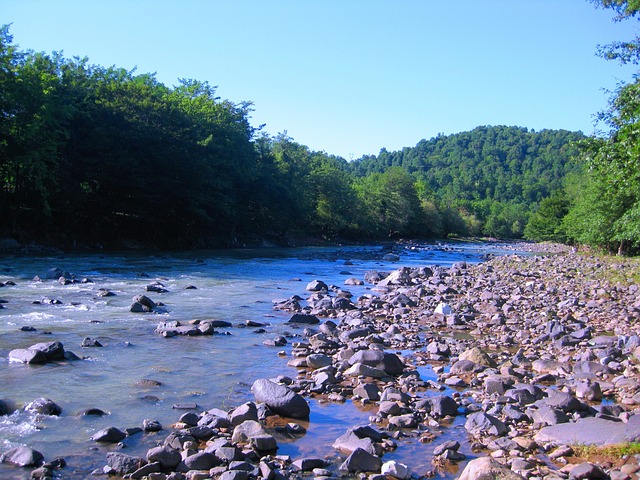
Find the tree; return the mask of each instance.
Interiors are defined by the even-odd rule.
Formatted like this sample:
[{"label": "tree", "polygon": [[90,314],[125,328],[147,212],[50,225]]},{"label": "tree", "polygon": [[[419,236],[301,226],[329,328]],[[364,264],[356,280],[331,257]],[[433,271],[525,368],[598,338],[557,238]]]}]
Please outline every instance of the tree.
[{"label": "tree", "polygon": [[[565,222],[567,230],[575,240],[617,251],[621,253],[640,247],[640,78],[635,76],[634,81],[620,86],[611,99],[607,110],[600,113],[599,118],[609,129],[606,137],[591,137],[581,143],[581,158],[586,170],[586,182],[584,193],[577,199],[569,213]],[[606,58],[635,63],[639,60],[640,44],[637,37],[630,42],[619,43],[608,47]],[[636,17],[640,11],[640,3],[621,0],[597,0],[595,5],[616,10],[618,20]]]},{"label": "tree", "polygon": [[531,216],[524,230],[524,237],[529,240],[540,241],[566,242],[567,236],[564,228],[563,221],[569,210],[570,203],[564,190],[558,190],[548,197],[542,200],[537,210]]}]

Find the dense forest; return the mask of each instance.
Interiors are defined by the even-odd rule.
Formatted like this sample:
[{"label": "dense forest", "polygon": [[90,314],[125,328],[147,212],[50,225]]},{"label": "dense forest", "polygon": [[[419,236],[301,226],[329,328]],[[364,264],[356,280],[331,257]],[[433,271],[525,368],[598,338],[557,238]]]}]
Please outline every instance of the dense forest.
[{"label": "dense forest", "polygon": [[[481,126],[469,132],[435,137],[395,152],[385,151],[353,161],[311,150],[283,133],[272,136],[251,125],[252,104],[222,100],[207,82],[183,79],[170,88],[151,75],[91,64],[85,59],[21,50],[13,42],[8,25],[0,28],[0,236],[67,247],[110,248],[132,247],[191,248],[256,245],[266,241],[287,245],[303,239],[360,241],[405,238],[440,238],[453,235],[564,241],[630,251],[640,245],[640,171],[638,167],[640,106],[638,81],[621,87],[601,116],[611,132],[594,138],[563,130],[532,131],[514,126]],[[629,42],[603,49],[603,56],[629,62],[635,59]],[[625,10],[626,2],[606,0],[597,5],[615,8],[620,17],[636,16],[637,9]]]}]

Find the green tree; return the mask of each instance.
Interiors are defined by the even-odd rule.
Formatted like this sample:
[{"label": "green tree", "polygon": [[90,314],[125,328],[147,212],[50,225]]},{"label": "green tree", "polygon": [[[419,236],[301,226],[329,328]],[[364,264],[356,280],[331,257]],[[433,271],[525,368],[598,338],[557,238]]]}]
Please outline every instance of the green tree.
[{"label": "green tree", "polygon": [[569,210],[570,204],[566,194],[563,190],[558,190],[548,197],[542,200],[537,210],[531,216],[528,221],[524,230],[524,237],[529,240],[538,241],[543,241],[566,242],[567,238],[564,226],[563,221]]},{"label": "green tree", "polygon": [[[576,200],[565,221],[567,230],[575,241],[587,243],[623,253],[640,247],[640,79],[636,76],[633,82],[620,86],[610,100],[608,109],[599,115],[600,121],[610,128],[607,136],[589,138],[581,143],[581,157],[586,173],[586,184],[583,192]],[[605,8],[611,8],[616,11],[618,20],[637,17],[640,7],[638,3],[619,0],[601,0],[594,3]],[[607,58],[617,59],[624,63],[629,61],[638,63],[638,37],[620,50],[621,43],[609,47]]]}]

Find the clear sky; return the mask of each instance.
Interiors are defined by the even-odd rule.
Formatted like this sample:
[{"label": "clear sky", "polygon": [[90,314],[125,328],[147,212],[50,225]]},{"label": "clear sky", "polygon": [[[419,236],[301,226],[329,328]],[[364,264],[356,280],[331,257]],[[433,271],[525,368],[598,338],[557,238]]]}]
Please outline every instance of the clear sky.
[{"label": "clear sky", "polygon": [[197,79],[218,87],[217,95],[234,102],[251,101],[254,105],[251,122],[273,135],[285,131],[299,143],[349,159],[414,145],[422,139],[470,130],[480,125],[515,125],[537,130],[548,128],[594,132],[594,114],[606,107],[608,93],[621,81],[628,81],[635,69],[596,57],[596,45],[632,38],[638,31],[637,20],[614,24],[612,11],[598,10],[587,0],[0,0],[0,24],[11,24],[10,31],[21,50],[60,51],[67,57],[88,57],[90,63],[155,74],[158,80],[171,87],[181,78]]}]

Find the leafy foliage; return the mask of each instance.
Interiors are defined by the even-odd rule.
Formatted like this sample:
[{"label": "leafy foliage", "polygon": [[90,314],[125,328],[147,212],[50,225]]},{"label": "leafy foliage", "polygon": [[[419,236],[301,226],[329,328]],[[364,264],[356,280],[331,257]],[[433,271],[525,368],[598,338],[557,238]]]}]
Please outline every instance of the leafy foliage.
[{"label": "leafy foliage", "polygon": [[[563,177],[577,166],[567,161],[574,150],[570,143],[583,137],[578,133],[545,130],[538,133],[515,127],[479,127],[472,131],[420,141],[415,147],[350,161],[302,146],[284,133],[271,137],[250,125],[251,104],[221,100],[209,83],[182,78],[174,88],[161,84],[154,75],[89,64],[88,59],[66,59],[58,54],[22,52],[14,45],[8,27],[1,27],[0,38],[0,235],[71,246],[78,242],[115,248],[136,243],[146,246],[187,248],[237,245],[266,238],[282,241],[304,235],[331,238],[368,239],[457,235],[487,235],[514,238],[522,236],[529,215],[539,202],[561,186]],[[624,220],[633,224],[636,213],[630,209]]]},{"label": "leafy foliage", "polygon": [[[620,253],[635,251],[640,247],[640,78],[636,76],[633,82],[621,85],[610,100],[608,109],[600,113],[599,118],[610,129],[605,137],[593,137],[581,142],[581,160],[586,170],[582,190],[570,197],[572,206],[564,222],[571,240],[616,251]],[[599,6],[615,9],[618,20],[635,17],[640,11],[640,5],[636,2],[621,0],[602,0],[594,2]],[[637,63],[640,58],[640,44],[636,38],[623,53],[611,50],[607,58],[619,59],[623,64],[628,61]]]}]

